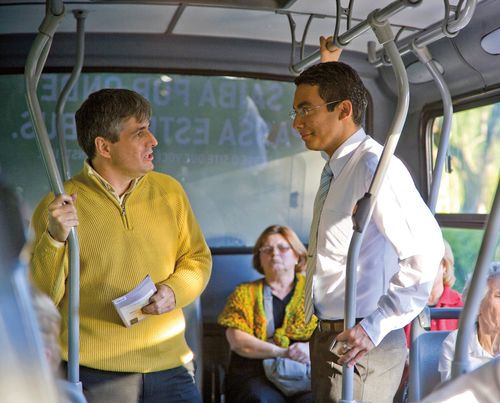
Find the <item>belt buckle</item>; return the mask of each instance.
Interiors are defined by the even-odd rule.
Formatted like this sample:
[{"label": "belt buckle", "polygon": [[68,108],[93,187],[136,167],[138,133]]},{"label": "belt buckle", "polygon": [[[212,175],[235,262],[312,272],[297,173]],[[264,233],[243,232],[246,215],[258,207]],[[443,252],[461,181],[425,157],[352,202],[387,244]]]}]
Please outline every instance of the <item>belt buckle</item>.
[{"label": "belt buckle", "polygon": [[318,323],[318,327],[321,333],[322,332],[327,332],[331,331],[332,327],[332,324],[328,322],[323,320],[319,320]]}]

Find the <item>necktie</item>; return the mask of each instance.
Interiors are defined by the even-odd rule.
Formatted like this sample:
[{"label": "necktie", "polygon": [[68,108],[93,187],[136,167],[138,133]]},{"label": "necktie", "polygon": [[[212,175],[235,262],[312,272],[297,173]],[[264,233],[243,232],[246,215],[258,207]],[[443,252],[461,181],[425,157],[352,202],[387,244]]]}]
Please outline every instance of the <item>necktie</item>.
[{"label": "necktie", "polygon": [[313,312],[313,304],[312,295],[313,281],[316,265],[317,245],[318,227],[322,209],[333,177],[333,173],[328,162],[327,162],[322,172],[319,189],[316,196],[314,204],[313,217],[310,232],[308,250],[308,257],[306,273],[305,296],[304,304],[305,310],[305,320],[307,324],[310,320]]}]

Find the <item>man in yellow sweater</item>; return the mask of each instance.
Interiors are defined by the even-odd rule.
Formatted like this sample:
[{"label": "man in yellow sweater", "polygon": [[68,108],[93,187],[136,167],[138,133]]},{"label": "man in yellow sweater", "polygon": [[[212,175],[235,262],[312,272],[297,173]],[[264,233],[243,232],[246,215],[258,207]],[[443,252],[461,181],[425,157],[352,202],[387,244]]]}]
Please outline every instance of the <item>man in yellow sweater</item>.
[{"label": "man in yellow sweater", "polygon": [[[54,300],[62,316],[61,342],[63,359],[67,360],[68,287],[67,238],[72,227],[76,227],[80,245],[80,376],[88,402],[201,402],[192,374],[192,354],[184,338],[185,322],[181,308],[194,301],[206,287],[211,271],[211,258],[209,250],[182,186],[174,178],[153,171],[153,152],[158,142],[149,129],[151,107],[148,101],[135,92],[122,89],[105,89],[91,94],[76,113],[78,142],[88,157],[81,172],[65,183],[65,194],[56,197],[49,193],[37,206],[32,221],[35,237],[31,266],[32,277],[35,283]],[[148,317],[130,327],[124,326],[111,301],[127,293],[141,282],[148,274],[158,288],[143,311]]]}]

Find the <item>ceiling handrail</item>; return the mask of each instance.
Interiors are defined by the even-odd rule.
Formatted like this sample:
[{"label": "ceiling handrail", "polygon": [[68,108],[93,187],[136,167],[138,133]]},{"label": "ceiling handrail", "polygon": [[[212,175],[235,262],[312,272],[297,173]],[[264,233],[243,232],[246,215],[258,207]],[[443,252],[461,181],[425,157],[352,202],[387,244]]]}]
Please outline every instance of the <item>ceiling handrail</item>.
[{"label": "ceiling handrail", "polygon": [[[434,24],[427,28],[408,37],[403,39],[397,44],[400,54],[404,55],[412,51],[412,43],[419,47],[425,46],[433,42],[446,36],[446,32],[455,35],[462,29],[468,25],[474,13],[477,4],[477,0],[467,0],[461,12],[457,15],[457,19],[453,20],[450,20],[445,29],[443,31],[443,25],[441,21]],[[384,65],[383,58],[384,50],[379,50],[372,62],[376,68]]]},{"label": "ceiling handrail", "polygon": [[[354,39],[370,29],[370,24],[367,18],[342,34],[338,38],[334,38],[334,42],[328,46],[331,51],[334,47],[344,48]],[[379,21],[383,21],[395,14],[401,11],[407,7],[415,7],[423,0],[398,0],[391,3],[384,8],[375,10],[374,18]],[[294,65],[290,66],[290,71],[295,74],[299,74],[308,67],[316,63],[320,60],[320,51],[318,50]]]}]

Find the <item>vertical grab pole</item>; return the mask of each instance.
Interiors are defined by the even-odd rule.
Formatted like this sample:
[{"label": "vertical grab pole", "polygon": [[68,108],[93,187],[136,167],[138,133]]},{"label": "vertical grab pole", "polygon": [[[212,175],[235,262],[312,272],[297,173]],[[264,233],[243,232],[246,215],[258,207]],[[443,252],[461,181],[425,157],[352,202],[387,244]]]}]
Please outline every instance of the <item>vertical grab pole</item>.
[{"label": "vertical grab pole", "polygon": [[[392,63],[397,83],[398,93],[398,101],[395,113],[384,148],[368,191],[363,198],[358,201],[353,216],[354,232],[350,244],[347,258],[346,281],[346,300],[344,309],[345,329],[351,328],[355,325],[356,309],[356,272],[358,256],[366,227],[371,217],[377,196],[383,181],[387,169],[396,147],[404,125],[409,105],[409,85],[405,67],[394,41],[394,36],[387,20],[381,21],[376,20],[376,10],[369,15],[368,20],[379,41],[383,46]],[[342,403],[353,402],[353,368],[348,368],[344,364],[342,383]]]},{"label": "vertical grab pole", "polygon": [[[62,182],[49,138],[36,92],[38,83],[51,43],[54,34],[60,21],[64,16],[64,7],[61,1],[48,0],[46,15],[40,26],[38,34],[29,52],[25,68],[25,80],[27,105],[32,120],[37,142],[52,190],[57,195],[63,194],[64,190]],[[79,279],[80,275],[79,258],[79,247],[76,232],[74,228],[70,232],[68,239],[69,247],[69,282],[70,286],[69,293],[69,318],[68,331],[69,335],[68,350],[68,380],[82,387],[79,381],[79,319],[78,315],[79,303]],[[53,11],[57,9],[58,15]]]},{"label": "vertical grab pole", "polygon": [[411,45],[413,51],[423,65],[424,64],[433,78],[440,92],[443,104],[443,119],[441,135],[436,161],[433,172],[430,192],[428,202],[429,208],[434,215],[443,171],[451,134],[453,108],[451,95],[442,75],[437,68],[433,60],[431,55],[426,46],[420,47],[413,41]]},{"label": "vertical grab pole", "polygon": [[[437,68],[427,47],[428,46],[418,46],[414,39],[410,45],[413,52],[417,57],[421,63],[425,65],[432,77],[439,90],[443,104],[443,120],[440,141],[436,160],[433,171],[430,191],[427,205],[434,215],[436,207],[442,176],[450,139],[453,111],[453,106],[450,92],[446,83],[442,75]],[[415,366],[418,362],[417,358],[418,354],[415,348],[410,348],[410,355],[409,390],[409,397],[410,401],[419,401],[422,397],[420,394],[420,381],[418,378],[418,372]],[[419,321],[418,315],[413,321]]]},{"label": "vertical grab pole", "polygon": [[64,135],[63,124],[63,115],[66,102],[71,91],[75,85],[80,75],[82,69],[84,56],[85,32],[85,19],[87,15],[87,12],[83,10],[73,10],[74,17],[77,21],[77,36],[76,61],[69,79],[65,85],[58,99],[56,107],[57,125],[57,131],[61,160],[61,164],[64,180],[68,180],[71,176]]},{"label": "vertical grab pole", "polygon": [[460,318],[454,357],[452,364],[452,370],[451,377],[454,379],[463,374],[469,371],[468,347],[473,331],[486,284],[485,283],[488,273],[488,266],[493,258],[496,244],[500,231],[500,177],[499,179],[496,192],[486,226],[481,246],[471,282],[469,291],[462,314]]}]

